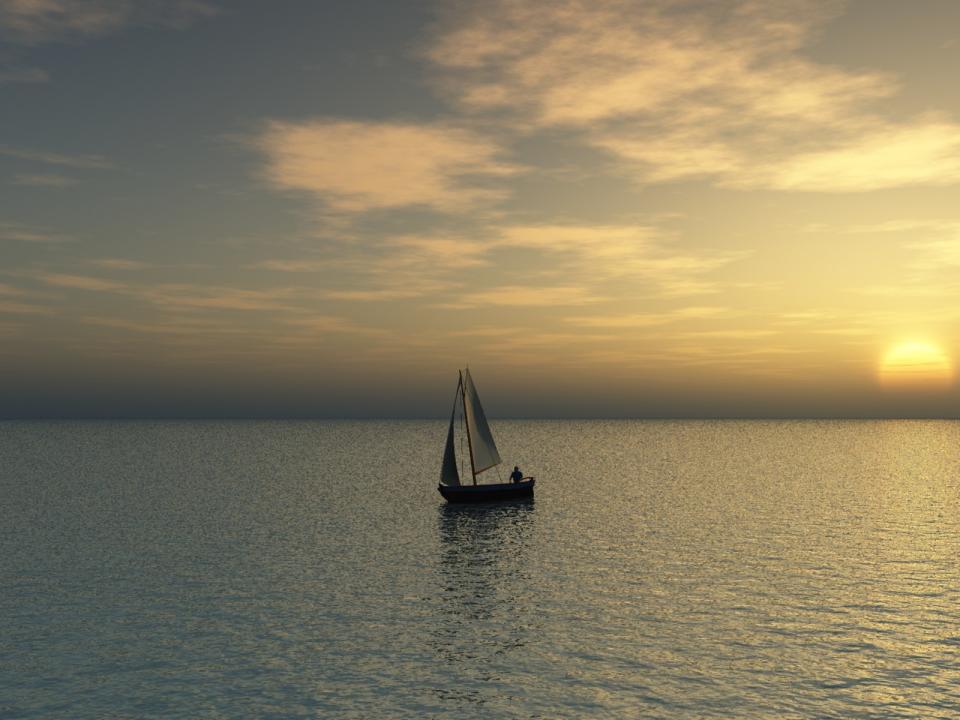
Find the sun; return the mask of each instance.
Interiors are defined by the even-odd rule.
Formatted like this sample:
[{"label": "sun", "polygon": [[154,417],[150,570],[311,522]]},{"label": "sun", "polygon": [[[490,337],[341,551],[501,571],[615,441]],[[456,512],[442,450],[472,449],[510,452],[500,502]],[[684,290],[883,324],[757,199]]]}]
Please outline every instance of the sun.
[{"label": "sun", "polygon": [[881,385],[889,389],[922,390],[932,390],[946,388],[953,382],[953,368],[950,359],[941,348],[932,343],[923,341],[906,341],[893,346],[883,357],[878,368],[878,378]]}]

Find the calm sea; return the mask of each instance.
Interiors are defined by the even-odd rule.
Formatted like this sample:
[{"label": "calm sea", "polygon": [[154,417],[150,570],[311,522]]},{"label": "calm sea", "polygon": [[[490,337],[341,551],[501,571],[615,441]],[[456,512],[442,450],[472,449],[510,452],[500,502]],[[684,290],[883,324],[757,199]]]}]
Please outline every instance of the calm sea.
[{"label": "calm sea", "polygon": [[534,503],[482,508],[447,507],[436,492],[445,422],[0,422],[0,718],[569,718],[836,718],[959,717],[960,703],[960,421],[689,421],[665,422],[493,421],[505,461],[539,477]]}]

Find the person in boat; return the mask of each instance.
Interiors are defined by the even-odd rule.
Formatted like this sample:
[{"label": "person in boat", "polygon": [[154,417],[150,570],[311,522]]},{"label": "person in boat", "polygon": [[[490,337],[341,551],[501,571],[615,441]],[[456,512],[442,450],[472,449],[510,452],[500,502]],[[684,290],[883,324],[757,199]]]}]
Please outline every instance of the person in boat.
[{"label": "person in boat", "polygon": [[523,480],[523,475],[518,466],[515,466],[512,473],[511,472],[510,478],[513,483],[517,483]]}]

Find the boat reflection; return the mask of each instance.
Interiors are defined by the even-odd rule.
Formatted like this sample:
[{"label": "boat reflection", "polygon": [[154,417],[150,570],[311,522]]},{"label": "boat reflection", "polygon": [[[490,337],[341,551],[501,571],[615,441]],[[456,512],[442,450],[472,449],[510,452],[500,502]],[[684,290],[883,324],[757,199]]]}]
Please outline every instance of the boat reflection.
[{"label": "boat reflection", "polygon": [[440,566],[442,573],[442,593],[449,611],[458,617],[477,618],[487,617],[504,603],[518,609],[523,599],[516,594],[528,586],[525,558],[535,512],[533,498],[517,502],[474,505],[444,505],[440,507]]},{"label": "boat reflection", "polygon": [[432,643],[440,661],[461,678],[457,694],[444,693],[444,702],[463,706],[483,704],[491,682],[495,683],[509,672],[512,652],[524,646],[535,631],[536,615],[528,552],[536,515],[533,499],[508,503],[465,505],[442,504],[439,509],[439,561],[437,567],[438,598],[440,606]]}]

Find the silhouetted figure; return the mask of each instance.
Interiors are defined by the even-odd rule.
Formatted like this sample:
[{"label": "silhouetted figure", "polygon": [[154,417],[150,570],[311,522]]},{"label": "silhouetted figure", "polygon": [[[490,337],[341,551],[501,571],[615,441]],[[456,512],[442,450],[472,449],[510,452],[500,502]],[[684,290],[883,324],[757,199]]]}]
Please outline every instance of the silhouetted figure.
[{"label": "silhouetted figure", "polygon": [[510,476],[511,482],[515,483],[519,482],[524,478],[522,473],[517,466],[515,466]]}]

